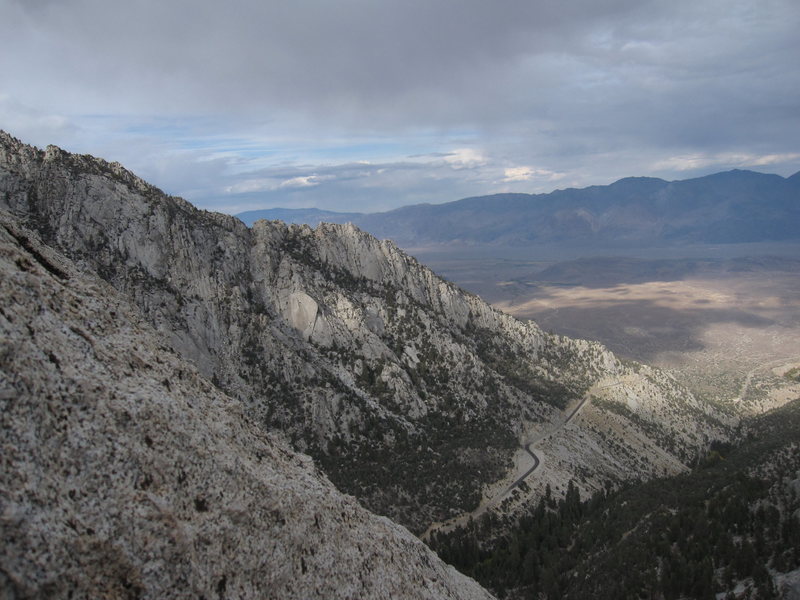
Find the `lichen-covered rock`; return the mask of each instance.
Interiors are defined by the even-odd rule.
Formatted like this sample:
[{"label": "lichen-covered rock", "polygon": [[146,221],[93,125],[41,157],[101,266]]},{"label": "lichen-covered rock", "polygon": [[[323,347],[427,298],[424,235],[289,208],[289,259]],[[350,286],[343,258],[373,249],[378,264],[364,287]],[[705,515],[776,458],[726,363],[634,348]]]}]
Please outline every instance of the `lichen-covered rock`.
[{"label": "lichen-covered rock", "polygon": [[67,260],[39,243],[34,234],[18,226],[6,213],[0,213],[0,492],[0,597],[6,598],[463,598],[490,598],[478,585],[446,566],[404,528],[367,512],[351,497],[343,496],[317,471],[310,458],[294,452],[248,419],[240,402],[230,399],[164,345],[161,337],[120,294],[103,281],[84,275]]}]

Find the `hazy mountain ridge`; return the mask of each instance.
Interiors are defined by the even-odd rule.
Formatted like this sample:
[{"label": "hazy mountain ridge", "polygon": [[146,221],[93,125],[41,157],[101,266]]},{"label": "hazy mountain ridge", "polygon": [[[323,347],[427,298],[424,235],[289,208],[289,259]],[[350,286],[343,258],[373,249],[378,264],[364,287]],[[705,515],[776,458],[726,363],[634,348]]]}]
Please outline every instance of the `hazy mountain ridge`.
[{"label": "hazy mountain ridge", "polygon": [[[527,245],[545,243],[640,245],[687,243],[732,243],[795,240],[800,239],[795,223],[800,222],[800,172],[788,178],[743,170],[734,170],[698,178],[671,182],[655,178],[629,177],[608,185],[559,190],[546,194],[500,194],[468,198],[443,204],[408,206],[382,213],[341,215],[329,214],[329,218],[349,220],[378,237],[392,239],[405,248],[453,243],[507,245]],[[238,215],[250,225],[257,217],[259,210]],[[303,214],[290,212],[300,220]]]},{"label": "hazy mountain ridge", "polygon": [[183,598],[187,597],[286,598],[490,598],[487,592],[443,563],[405,529],[366,511],[353,498],[342,495],[321,475],[307,456],[299,455],[247,418],[240,402],[229,398],[163,344],[163,335],[152,328],[126,298],[103,281],[80,270],[0,210],[0,436],[3,448],[3,467],[0,471],[0,538],[0,591],[7,598]]},{"label": "hazy mountain ridge", "polygon": [[[560,421],[563,410],[600,381],[613,385],[600,394],[610,404],[587,407],[586,426],[568,427],[552,438],[554,454],[531,484],[530,495],[542,494],[545,484],[575,478],[584,490],[599,489],[606,481],[674,473],[712,438],[725,435],[725,428],[710,410],[666,376],[644,367],[623,365],[600,345],[546,334],[533,324],[517,321],[439,278],[388,242],[381,242],[351,226],[324,225],[314,229],[262,221],[250,229],[233,217],[199,211],[181,199],[168,197],[121,168],[90,157],[71,155],[51,146],[43,153],[3,134],[0,146],[0,203],[85,268],[100,275],[133,300],[169,343],[245,407],[249,415],[268,429],[281,429],[297,447],[310,452],[337,486],[357,496],[364,504],[421,532],[429,523],[475,507],[485,485],[503,477],[523,432]],[[571,447],[576,460],[563,455]]]}]

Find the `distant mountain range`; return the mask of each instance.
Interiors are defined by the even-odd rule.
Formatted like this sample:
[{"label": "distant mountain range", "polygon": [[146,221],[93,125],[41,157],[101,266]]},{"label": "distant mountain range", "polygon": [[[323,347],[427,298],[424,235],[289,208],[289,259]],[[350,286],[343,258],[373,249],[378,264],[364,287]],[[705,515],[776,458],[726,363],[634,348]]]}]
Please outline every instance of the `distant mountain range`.
[{"label": "distant mountain range", "polygon": [[249,225],[262,218],[316,226],[319,222],[352,223],[380,238],[390,238],[404,248],[446,244],[517,246],[558,243],[610,246],[647,246],[655,244],[715,244],[799,240],[800,234],[800,171],[788,178],[744,170],[733,170],[693,179],[669,182],[658,178],[630,177],[605,186],[559,190],[546,194],[500,194],[468,198],[448,203],[412,205],[381,213],[341,213],[311,209],[270,209],[246,212],[235,215]]}]

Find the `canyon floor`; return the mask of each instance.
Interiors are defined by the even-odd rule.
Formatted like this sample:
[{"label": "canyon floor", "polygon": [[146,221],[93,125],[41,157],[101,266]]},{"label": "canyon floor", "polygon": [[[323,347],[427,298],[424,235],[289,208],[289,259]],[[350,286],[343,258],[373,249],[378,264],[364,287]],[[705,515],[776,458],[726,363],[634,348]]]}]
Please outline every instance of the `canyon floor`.
[{"label": "canyon floor", "polygon": [[416,250],[416,254],[440,274],[516,317],[536,320],[544,329],[573,337],[597,340],[619,355],[669,370],[696,392],[711,401],[736,408],[738,412],[760,412],[800,395],[800,385],[784,376],[800,364],[800,249],[797,245],[737,246],[683,248],[684,257],[679,250],[638,252],[636,256],[599,256],[575,259],[553,248],[512,250],[499,257],[486,258],[488,251],[468,253]]}]

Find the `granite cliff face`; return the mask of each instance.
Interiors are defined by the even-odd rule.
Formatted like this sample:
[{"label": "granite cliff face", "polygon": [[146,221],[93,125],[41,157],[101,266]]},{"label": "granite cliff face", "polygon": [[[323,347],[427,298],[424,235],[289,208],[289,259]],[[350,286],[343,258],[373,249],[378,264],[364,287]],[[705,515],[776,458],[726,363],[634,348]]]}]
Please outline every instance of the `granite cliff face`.
[{"label": "granite cliff face", "polygon": [[[444,281],[389,242],[380,241],[349,225],[291,226],[262,220],[249,229],[232,217],[197,210],[183,200],[166,195],[115,164],[49,147],[43,152],[0,133],[0,206],[85,270],[99,275],[133,302],[168,345],[244,407],[245,412],[265,429],[282,431],[295,448],[308,452],[339,488],[358,497],[367,506],[420,532],[433,523],[475,508],[487,486],[510,472],[513,455],[527,434],[552,429],[552,458],[543,462],[541,478],[531,483],[530,496],[574,478],[584,490],[598,489],[607,481],[677,472],[709,438],[724,435],[724,428],[709,410],[662,373],[623,364],[600,345],[546,334],[534,324],[517,321]],[[554,431],[566,411],[590,391],[604,398],[585,407],[580,421]]]},{"label": "granite cliff face", "polygon": [[0,210],[0,443],[3,449],[0,476],[0,590],[2,598],[443,598],[491,598],[476,584],[447,566],[404,528],[366,511],[352,498],[340,494],[314,466],[310,458],[297,453],[249,420],[241,403],[225,395],[188,363],[164,346],[164,339],[127,299],[102,280],[84,272],[47,247],[9,215]]}]

